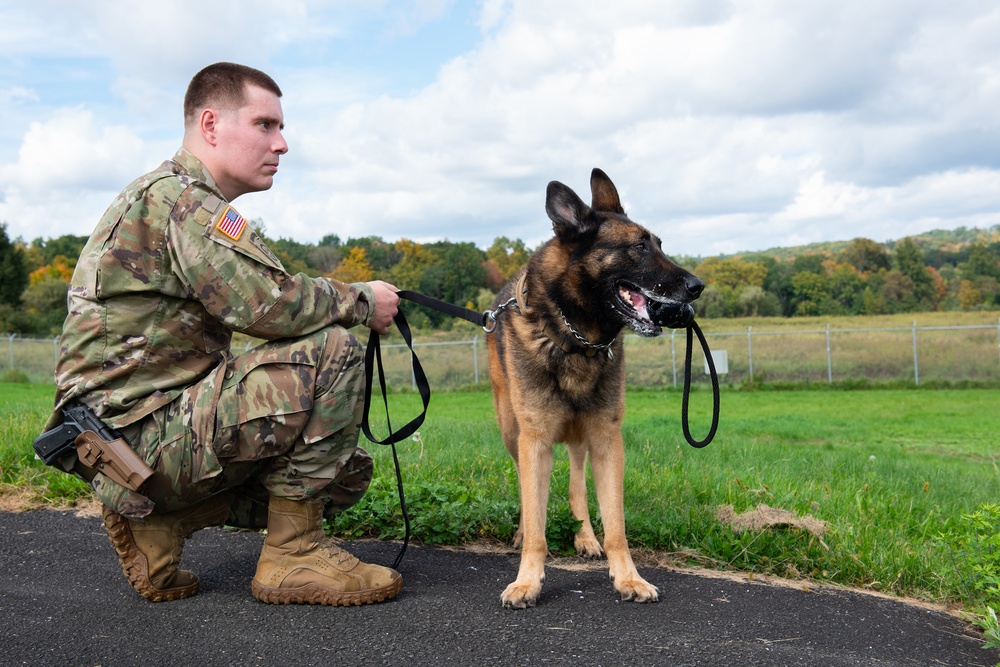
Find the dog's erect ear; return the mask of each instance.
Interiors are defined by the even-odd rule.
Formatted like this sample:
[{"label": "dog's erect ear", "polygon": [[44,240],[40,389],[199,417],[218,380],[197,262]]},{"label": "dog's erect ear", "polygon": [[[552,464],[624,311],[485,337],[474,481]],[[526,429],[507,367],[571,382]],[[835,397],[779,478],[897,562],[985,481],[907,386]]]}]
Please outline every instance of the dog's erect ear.
[{"label": "dog's erect ear", "polygon": [[553,224],[553,230],[558,237],[570,239],[586,232],[592,224],[588,220],[590,210],[572,189],[557,181],[553,181],[548,184],[546,196],[546,211]]},{"label": "dog's erect ear", "polygon": [[601,169],[596,168],[592,170],[591,181],[591,187],[593,196],[592,205],[593,210],[620,214],[624,214],[624,210],[621,205],[618,193],[613,183],[610,179]]}]

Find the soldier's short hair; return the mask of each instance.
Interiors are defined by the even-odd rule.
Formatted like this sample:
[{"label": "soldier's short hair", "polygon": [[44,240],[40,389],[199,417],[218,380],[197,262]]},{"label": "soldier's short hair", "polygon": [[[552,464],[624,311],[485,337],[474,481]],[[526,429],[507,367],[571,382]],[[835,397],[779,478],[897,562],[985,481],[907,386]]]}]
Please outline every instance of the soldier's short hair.
[{"label": "soldier's short hair", "polygon": [[237,109],[246,102],[246,85],[254,85],[269,91],[281,97],[282,93],[276,82],[264,72],[244,65],[228,62],[220,62],[205,67],[194,76],[189,84],[184,99],[184,119],[185,125],[194,121],[201,110],[213,106],[226,109]]}]

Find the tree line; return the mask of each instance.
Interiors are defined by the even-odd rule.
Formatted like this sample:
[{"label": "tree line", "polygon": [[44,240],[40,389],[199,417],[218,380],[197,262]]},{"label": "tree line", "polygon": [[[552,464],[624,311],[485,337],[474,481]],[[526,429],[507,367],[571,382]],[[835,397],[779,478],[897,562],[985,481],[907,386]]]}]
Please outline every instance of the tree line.
[{"label": "tree line", "polygon": [[[1000,225],[983,230],[962,228],[883,244],[866,238],[790,251],[784,250],[721,257],[674,257],[676,261],[708,283],[695,307],[701,317],[864,315],[943,310],[1000,309]],[[471,243],[443,241],[422,244],[406,239],[388,243],[377,235],[343,240],[331,234],[314,243],[269,238],[260,220],[251,223],[290,272],[329,277],[348,282],[382,279],[395,285],[480,311],[487,309],[502,285],[528,261],[532,251],[521,240],[498,236],[485,251]],[[66,313],[66,294],[75,264],[88,237],[69,235],[27,242],[7,237],[6,225],[0,222],[0,331],[27,336],[52,336],[60,332]],[[406,308],[412,326],[448,329],[454,321],[439,313],[415,306]]]}]

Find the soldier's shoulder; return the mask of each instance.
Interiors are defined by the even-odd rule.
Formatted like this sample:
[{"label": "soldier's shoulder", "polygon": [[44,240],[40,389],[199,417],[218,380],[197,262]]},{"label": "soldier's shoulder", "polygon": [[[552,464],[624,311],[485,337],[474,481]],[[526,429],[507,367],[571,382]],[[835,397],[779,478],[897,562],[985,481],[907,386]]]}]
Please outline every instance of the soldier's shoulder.
[{"label": "soldier's shoulder", "polygon": [[189,200],[204,201],[215,194],[213,188],[196,175],[189,172],[173,160],[167,160],[156,168],[137,178],[125,188],[122,194],[124,198],[138,199],[145,198],[154,202],[172,205],[182,198]]}]

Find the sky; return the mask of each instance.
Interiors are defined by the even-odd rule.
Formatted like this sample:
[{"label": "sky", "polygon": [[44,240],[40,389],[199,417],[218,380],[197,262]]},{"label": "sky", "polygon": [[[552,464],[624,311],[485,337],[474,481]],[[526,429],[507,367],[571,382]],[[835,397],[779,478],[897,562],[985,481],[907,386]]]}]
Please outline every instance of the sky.
[{"label": "sky", "polygon": [[0,0],[0,217],[11,239],[87,235],[122,187],[171,156],[182,141],[182,98],[190,76],[209,63],[231,60],[262,69],[279,82],[289,148],[270,191],[245,195],[233,203],[246,219],[262,221],[267,235],[314,243],[328,235],[474,243],[485,250],[500,235],[536,246],[553,233],[545,211],[546,184],[560,180],[588,202],[590,170],[598,166],[613,179],[629,216],[662,237],[666,254],[702,257],[863,237],[883,242],[931,230],[1000,225],[1000,6],[992,0],[478,0],[342,0],[338,1],[174,0],[169,3],[106,1]]}]

